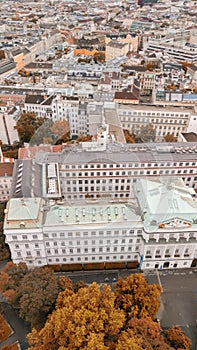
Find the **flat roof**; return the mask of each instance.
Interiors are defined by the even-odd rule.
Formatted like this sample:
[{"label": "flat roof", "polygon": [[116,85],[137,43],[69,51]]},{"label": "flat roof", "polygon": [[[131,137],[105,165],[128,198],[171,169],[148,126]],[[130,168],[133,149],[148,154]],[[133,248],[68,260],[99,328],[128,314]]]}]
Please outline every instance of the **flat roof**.
[{"label": "flat roof", "polygon": [[[196,163],[197,153],[197,143],[193,142],[181,143],[163,143],[129,144],[122,144],[122,145],[114,143],[108,144],[106,150],[101,152],[97,151],[92,152],[88,151],[82,151],[82,147],[74,145],[73,147],[65,147],[61,153],[36,153],[36,162],[55,162],[63,164],[71,164],[106,163],[115,164],[128,163],[165,162],[171,162],[192,161]],[[158,150],[162,148],[162,153]],[[172,152],[168,150],[172,147]]]}]

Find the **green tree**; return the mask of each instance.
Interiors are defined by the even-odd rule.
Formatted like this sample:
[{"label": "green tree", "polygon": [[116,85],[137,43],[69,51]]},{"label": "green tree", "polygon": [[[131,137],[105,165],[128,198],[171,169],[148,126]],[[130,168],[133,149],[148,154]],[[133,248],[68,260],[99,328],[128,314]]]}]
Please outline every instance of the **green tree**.
[{"label": "green tree", "polygon": [[126,326],[132,317],[138,318],[142,318],[149,317],[154,318],[155,314],[159,308],[160,304],[159,297],[161,293],[161,289],[159,285],[153,284],[152,285],[148,284],[146,280],[142,274],[133,274],[124,279],[120,278],[115,285],[116,307],[118,307],[125,312],[126,320]]}]

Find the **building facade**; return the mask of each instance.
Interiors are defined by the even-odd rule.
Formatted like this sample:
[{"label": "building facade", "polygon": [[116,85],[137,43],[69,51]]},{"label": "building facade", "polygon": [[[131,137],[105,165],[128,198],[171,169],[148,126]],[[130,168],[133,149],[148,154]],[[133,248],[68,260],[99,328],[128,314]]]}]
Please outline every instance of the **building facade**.
[{"label": "building facade", "polygon": [[0,162],[0,200],[1,202],[5,202],[8,201],[10,193],[10,191],[12,183],[12,177],[14,165],[12,162]]},{"label": "building facade", "polygon": [[134,189],[134,196],[127,201],[119,202],[102,200],[98,201],[91,200],[75,202],[67,201],[62,199],[57,201],[49,201],[43,198],[12,198],[9,202],[6,210],[4,228],[4,233],[10,248],[13,262],[17,263],[24,262],[30,267],[54,264],[70,264],[132,262],[137,263],[141,269],[183,268],[191,266],[193,259],[197,257],[197,223],[196,219],[197,209],[196,202],[191,196],[188,189],[184,185],[182,180],[178,179],[171,183],[154,179],[137,180]]},{"label": "building facade", "polygon": [[161,142],[165,135],[169,134],[177,137],[180,132],[186,132],[188,128],[191,129],[190,125],[196,125],[197,116],[192,108],[183,108],[169,107],[165,108],[154,106],[130,106],[118,105],[117,110],[120,120],[121,124],[124,129],[128,129],[130,132],[139,133],[141,126],[151,123],[155,129],[156,133],[156,141]]}]

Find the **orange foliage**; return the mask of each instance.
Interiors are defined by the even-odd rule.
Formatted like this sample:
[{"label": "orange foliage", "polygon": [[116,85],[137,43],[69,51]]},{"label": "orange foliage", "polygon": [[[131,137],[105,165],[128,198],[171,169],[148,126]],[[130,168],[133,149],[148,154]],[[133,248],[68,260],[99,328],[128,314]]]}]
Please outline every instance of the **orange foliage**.
[{"label": "orange foliage", "polygon": [[12,332],[9,326],[2,316],[1,314],[0,316],[0,342],[1,342],[7,338]]},{"label": "orange foliage", "polygon": [[6,345],[1,348],[1,350],[19,350],[19,347],[17,343],[15,343],[11,345]]}]

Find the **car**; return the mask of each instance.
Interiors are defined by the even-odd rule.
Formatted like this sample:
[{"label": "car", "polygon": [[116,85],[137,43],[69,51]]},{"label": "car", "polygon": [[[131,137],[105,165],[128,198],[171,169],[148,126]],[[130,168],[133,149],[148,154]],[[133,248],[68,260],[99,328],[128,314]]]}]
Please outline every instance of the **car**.
[{"label": "car", "polygon": [[107,282],[109,282],[109,278],[107,276],[104,281]]}]

